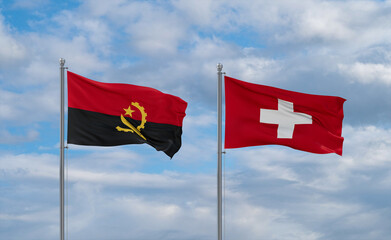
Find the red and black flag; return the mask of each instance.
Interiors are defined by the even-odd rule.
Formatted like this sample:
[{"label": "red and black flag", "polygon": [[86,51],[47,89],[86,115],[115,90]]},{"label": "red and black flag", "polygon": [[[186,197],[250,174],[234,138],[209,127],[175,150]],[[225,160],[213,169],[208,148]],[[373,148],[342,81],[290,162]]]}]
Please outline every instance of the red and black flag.
[{"label": "red and black flag", "polygon": [[91,80],[84,77],[68,71],[67,75],[68,83],[68,143],[82,145],[105,146],[112,146],[128,144],[139,144],[146,143],[154,147],[156,150],[165,152],[168,156],[172,157],[181,148],[182,123],[185,116],[185,111],[187,107],[187,103],[178,97],[164,93],[152,88],[120,83],[104,83]]}]

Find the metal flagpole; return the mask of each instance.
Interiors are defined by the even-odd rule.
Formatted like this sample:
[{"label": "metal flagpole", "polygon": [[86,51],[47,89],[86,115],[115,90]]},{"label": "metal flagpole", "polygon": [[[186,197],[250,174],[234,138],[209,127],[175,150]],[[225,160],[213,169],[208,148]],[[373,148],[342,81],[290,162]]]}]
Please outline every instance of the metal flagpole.
[{"label": "metal flagpole", "polygon": [[217,192],[218,200],[217,198],[218,204],[218,240],[222,240],[222,75],[222,71],[223,65],[220,63],[217,64],[218,86],[218,104],[217,108],[218,112],[218,148],[217,181]]},{"label": "metal flagpole", "polygon": [[64,74],[65,66],[64,68],[65,60],[66,59],[60,58],[59,62],[60,64],[60,73],[61,95],[60,100],[61,104],[60,123],[60,169],[59,173],[60,177],[60,240],[64,240],[64,186]]}]

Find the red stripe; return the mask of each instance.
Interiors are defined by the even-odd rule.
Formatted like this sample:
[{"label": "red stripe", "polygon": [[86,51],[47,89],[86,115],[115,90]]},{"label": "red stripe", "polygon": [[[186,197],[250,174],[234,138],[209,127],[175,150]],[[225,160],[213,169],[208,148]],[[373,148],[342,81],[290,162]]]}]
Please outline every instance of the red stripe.
[{"label": "red stripe", "polygon": [[132,118],[136,120],[141,120],[141,111],[135,107],[131,106],[131,102],[136,102],[143,107],[147,115],[146,120],[150,122],[168,124],[182,126],[183,119],[185,115],[187,103],[180,98],[169,94],[164,93],[152,88],[133,85],[129,84],[113,83],[105,83],[94,81],[74,73],[67,71],[68,87],[68,107],[75,108],[117,116],[124,115],[126,109],[130,106],[133,111]]}]

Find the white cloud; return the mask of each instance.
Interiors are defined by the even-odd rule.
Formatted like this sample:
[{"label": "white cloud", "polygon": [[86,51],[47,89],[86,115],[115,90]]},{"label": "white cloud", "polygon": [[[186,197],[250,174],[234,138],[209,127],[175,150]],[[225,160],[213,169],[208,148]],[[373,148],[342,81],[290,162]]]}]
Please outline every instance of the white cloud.
[{"label": "white cloud", "polygon": [[176,9],[183,14],[185,18],[186,18],[193,23],[203,26],[210,26],[212,22],[217,23],[214,21],[217,14],[217,9],[219,9],[220,5],[219,1],[207,0],[198,1],[196,0],[174,0],[172,2]]},{"label": "white cloud", "polygon": [[168,54],[170,55],[176,53],[179,45],[186,35],[186,31],[179,18],[172,14],[166,12],[152,11],[146,11],[138,21],[129,24],[127,31],[130,36],[130,45],[132,45],[134,50],[143,54],[152,55],[157,57]]},{"label": "white cloud", "polygon": [[[114,223],[120,231],[110,233],[121,239],[131,231],[136,235],[143,237],[159,236],[165,232],[178,232],[178,236],[174,233],[175,239],[180,239],[179,235],[184,234],[188,236],[209,236],[213,233],[214,212],[213,207],[214,201],[214,185],[215,179],[203,174],[196,175],[168,172],[157,174],[151,174],[136,172],[128,172],[132,167],[124,166],[121,171],[112,172],[120,159],[112,159],[110,168],[105,165],[93,168],[90,170],[94,161],[94,154],[80,159],[70,159],[71,166],[75,166],[73,162],[82,160],[90,163],[77,168],[73,167],[69,168],[69,180],[67,192],[69,196],[70,236],[76,236],[84,238],[92,232],[97,233],[96,237],[103,237]],[[50,225],[57,222],[54,214],[46,209],[57,208],[52,203],[51,198],[58,198],[57,184],[53,186],[52,181],[58,179],[58,156],[46,154],[22,154],[18,155],[2,154],[0,158],[0,170],[2,181],[12,179],[12,194],[20,194],[25,196],[17,201],[22,203],[34,196],[34,199],[41,199],[36,203],[30,203],[36,207],[27,213],[18,208],[10,209],[0,215],[0,221],[18,221],[24,226],[41,222],[35,218],[39,215],[45,218],[45,224]],[[9,191],[0,200],[2,204],[10,204],[7,200],[11,195]],[[50,232],[43,235],[42,239],[50,239],[54,233]],[[91,230],[103,223],[101,231]],[[37,235],[26,228],[25,234]],[[196,232],[192,230],[198,225],[202,230]],[[20,236],[16,233],[11,233],[10,238]],[[29,191],[25,191],[23,186],[29,187]],[[100,165],[99,159],[95,164]],[[115,156],[115,151],[110,155]],[[130,230],[129,223],[133,226]],[[152,229],[151,224],[155,225]]]},{"label": "white cloud", "polygon": [[[245,149],[241,150],[228,151],[228,154],[232,154],[238,159],[246,159],[240,163],[251,169],[260,172],[262,179],[275,179],[289,181],[299,186],[312,188],[321,191],[329,192],[327,191],[337,192],[349,188],[352,181],[357,181],[371,183],[374,179],[365,177],[381,172],[391,161],[389,157],[391,152],[388,146],[391,144],[391,130],[373,126],[361,127],[353,127],[348,125],[344,127],[343,136],[345,137],[343,157],[339,157],[334,154],[322,155],[316,155],[304,153],[284,147],[261,147],[249,150]],[[309,174],[304,174],[303,169],[311,168]]]},{"label": "white cloud", "polygon": [[342,73],[347,75],[351,80],[353,82],[359,82],[364,84],[379,83],[385,84],[387,85],[391,85],[391,64],[369,63],[365,63],[357,62],[349,65],[345,64],[339,64],[339,68]]},{"label": "white cloud", "polygon": [[24,59],[26,56],[26,52],[25,48],[12,34],[9,28],[5,25],[4,21],[4,17],[0,15],[0,62],[3,66],[8,65],[16,61],[20,61]]},{"label": "white cloud", "polygon": [[[331,40],[347,40],[351,38],[353,34],[352,30],[347,26],[345,21],[346,17],[342,9],[337,8],[331,4],[325,2],[310,7],[310,8],[305,9],[303,15],[300,16],[300,19],[297,24],[297,35],[303,38],[310,40],[320,38],[318,39]],[[292,24],[296,25],[295,23]]]},{"label": "white cloud", "polygon": [[[69,169],[67,170],[70,183],[76,183],[93,184],[97,186],[123,186],[136,188],[161,189],[182,188],[187,181],[176,179],[178,175],[172,172],[164,172],[160,174],[136,172],[131,170],[142,165],[138,160],[139,156],[131,152],[117,149],[118,150],[110,150],[83,156],[84,157],[69,159],[68,161]],[[7,154],[3,154],[0,158],[1,167],[3,174],[9,178],[58,179],[58,168],[59,156],[48,154],[21,154],[17,155]]]},{"label": "white cloud", "polygon": [[241,11],[246,2],[229,1],[213,0],[204,0],[200,1],[194,0],[173,0],[172,3],[175,8],[175,10],[188,25],[196,27],[206,31],[217,31],[228,32],[238,29],[238,21],[240,22],[239,16],[242,12]]},{"label": "white cloud", "polygon": [[114,172],[116,173],[102,172],[95,172],[84,170],[73,169],[69,169],[69,177],[70,181],[75,182],[84,182],[98,184],[102,185],[123,186],[141,188],[157,188],[161,189],[168,188],[174,188],[182,185],[184,183],[175,179],[175,174],[173,177],[169,174],[149,174],[137,172],[129,173],[122,173]]},{"label": "white cloud", "polygon": [[[183,40],[187,39],[186,26],[182,20],[177,15],[177,11],[171,11],[163,4],[155,4],[148,2],[137,2],[111,1],[109,5],[106,1],[100,1],[97,5],[97,1],[85,1],[81,7],[82,11],[78,12],[75,19],[84,19],[83,22],[75,23],[78,28],[90,30],[92,21],[85,18],[85,10],[95,22],[102,17],[108,18],[115,30],[119,28],[121,33],[127,33],[127,36],[120,36],[120,42],[128,42],[124,47],[132,46],[132,52],[144,55],[156,57],[175,54],[179,45],[181,44]],[[97,28],[93,35],[100,36],[105,36],[106,31],[110,32],[110,29],[106,28]],[[100,25],[104,24],[99,20]]]},{"label": "white cloud", "polygon": [[2,130],[0,130],[0,143],[3,144],[13,144],[27,142],[35,141],[38,137],[39,136],[39,132],[31,129],[26,132],[25,135],[15,135],[11,133],[5,129]]},{"label": "white cloud", "polygon": [[[55,34],[58,36],[63,36],[63,39],[58,39],[58,42],[69,41],[71,35],[73,37],[72,41],[78,40],[79,41],[84,40],[87,44],[83,43],[82,47],[84,48],[83,52],[88,51],[96,55],[101,56],[106,56],[111,54],[114,47],[113,44],[114,36],[115,38],[114,30],[106,20],[101,18],[92,16],[82,10],[76,11],[72,11],[64,10],[60,14],[53,17],[52,21],[58,25],[55,27],[57,28],[50,30],[56,32],[60,26],[61,30],[61,34]],[[72,42],[73,48],[78,46]]]},{"label": "white cloud", "polygon": [[304,226],[298,221],[291,218],[282,210],[274,209],[269,209],[249,203],[242,199],[237,199],[241,201],[230,203],[228,210],[227,221],[227,237],[238,239],[246,235],[246,239],[266,239],[297,240],[302,239],[311,240],[320,239],[324,234],[314,231],[312,231]]},{"label": "white cloud", "polygon": [[247,55],[243,55],[245,56],[234,59],[227,59],[224,62],[225,67],[229,70],[228,76],[234,76],[242,80],[250,82],[266,84],[280,80],[273,77],[271,77],[276,75],[283,70],[281,64],[277,61],[265,58],[260,58],[255,56]]},{"label": "white cloud", "polygon": [[[242,237],[249,239],[301,239],[316,240],[331,236],[340,236],[339,231],[345,232],[344,239],[353,239],[358,225],[365,225],[364,232],[360,232],[363,240],[372,236],[381,239],[388,234],[387,225],[390,214],[375,207],[374,203],[364,201],[365,195],[375,187],[387,192],[389,179],[387,174],[382,174],[383,168],[387,173],[390,151],[387,147],[391,141],[391,134],[390,130],[372,126],[358,128],[346,126],[344,130],[345,141],[344,156],[330,155],[313,155],[281,147],[261,147],[251,150],[228,151],[226,158],[228,167],[226,186],[226,235],[235,238]],[[92,232],[97,236],[104,237],[108,232],[119,239],[131,232],[139,238],[181,239],[185,236],[190,239],[215,238],[215,220],[216,175],[212,174],[190,174],[167,171],[159,173],[145,173],[134,171],[140,164],[125,163],[139,159],[139,155],[122,149],[108,150],[104,149],[95,153],[75,158],[71,154],[69,174],[69,196],[70,236],[84,238]],[[1,175],[16,182],[15,191],[20,191],[18,182],[27,179],[49,183],[58,178],[58,156],[45,154],[18,155],[4,154],[0,156]],[[4,221],[30,222],[31,216],[39,214],[38,210],[30,214],[24,214],[17,212],[4,212],[0,217]],[[332,223],[331,228],[325,230],[322,226]],[[119,230],[113,233],[109,230],[114,226]],[[105,159],[111,163],[104,164]],[[355,189],[358,183],[359,189]]]},{"label": "white cloud", "polygon": [[[279,1],[239,1],[235,0],[225,1],[196,1],[178,1],[173,2],[178,12],[183,14],[189,23],[198,26],[202,29],[241,34],[241,29],[253,29],[259,36],[259,42],[263,38],[272,46],[276,46],[288,44],[305,44],[308,49],[315,43],[314,52],[327,46],[341,45],[356,50],[363,46],[369,46],[389,41],[390,31],[388,31],[386,7],[388,3],[381,1],[328,1],[306,0],[295,2],[285,0]],[[325,44],[320,48],[319,43]]]},{"label": "white cloud", "polygon": [[[48,117],[51,115],[57,114],[59,107],[59,102],[58,91],[54,92],[49,90],[45,88],[46,89],[40,90],[32,90],[26,93],[14,93],[9,91],[5,91],[0,89],[0,121],[4,121],[13,124],[11,125],[22,126],[31,125],[38,121],[52,121],[52,118]],[[37,111],[37,107],[39,107],[39,111]]]},{"label": "white cloud", "polygon": [[[123,193],[116,197],[111,197],[107,195],[101,190],[95,191],[87,185],[83,187],[79,186],[79,189],[73,193],[78,196],[76,201],[71,202],[70,216],[72,219],[70,227],[71,230],[70,235],[76,236],[80,238],[90,237],[120,239],[128,237],[130,232],[135,238],[142,239],[148,238],[171,239],[183,239],[184,234],[189,239],[198,239],[213,236],[214,209],[196,200],[205,196],[199,191],[191,196],[186,196],[188,191],[182,192],[161,192],[161,194],[149,196],[142,194],[136,195],[129,193]],[[92,230],[98,225],[102,225],[99,231]],[[107,220],[112,218],[116,220],[107,222]],[[113,226],[117,231],[112,232]]]},{"label": "white cloud", "polygon": [[[352,167],[358,167],[362,170],[374,167],[375,168],[381,168],[388,165],[391,161],[391,159],[388,157],[391,151],[388,146],[391,144],[391,129],[384,128],[371,125],[369,126],[357,127],[345,126],[344,130],[346,150],[345,151],[347,155],[353,157],[355,163]],[[359,148],[356,146],[360,146]]]},{"label": "white cloud", "polygon": [[45,178],[54,179],[58,179],[58,167],[59,157],[55,155],[47,154],[21,154],[17,155],[9,154],[3,154],[0,158],[1,168],[3,175],[12,178],[40,178],[47,179]]},{"label": "white cloud", "polygon": [[[58,68],[59,66],[58,59],[62,57],[66,59],[66,66],[68,66],[70,71],[77,71],[81,74],[95,72],[100,72],[108,69],[110,65],[107,61],[100,58],[98,53],[96,55],[90,47],[89,42],[84,36],[75,36],[69,39],[63,39],[51,36],[43,35],[34,35],[29,36],[30,40],[33,45],[32,52],[37,57],[36,61],[32,61],[31,65],[26,70],[26,74],[31,78],[43,81],[43,80],[53,82],[53,79],[59,79],[59,72]],[[48,77],[41,80],[40,79],[43,72],[47,72]],[[52,66],[53,68],[47,71],[47,66]]]}]

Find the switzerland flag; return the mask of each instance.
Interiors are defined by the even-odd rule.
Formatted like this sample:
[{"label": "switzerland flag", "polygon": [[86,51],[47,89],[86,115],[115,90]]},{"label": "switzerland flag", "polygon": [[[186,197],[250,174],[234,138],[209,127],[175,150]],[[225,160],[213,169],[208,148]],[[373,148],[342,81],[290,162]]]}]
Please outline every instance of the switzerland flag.
[{"label": "switzerland flag", "polygon": [[314,95],[295,92],[272,87],[249,83],[225,76],[225,101],[226,107],[225,130],[225,148],[237,148],[251,146],[274,144],[288,146],[292,148],[309,152],[322,154],[329,153],[334,153],[342,155],[343,137],[341,137],[343,115],[343,105],[346,100],[339,97]]}]

